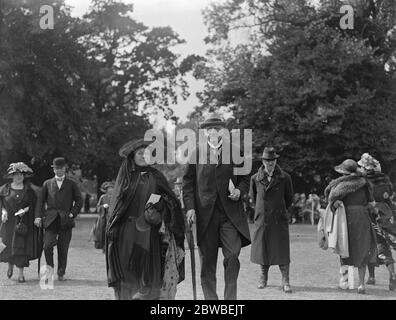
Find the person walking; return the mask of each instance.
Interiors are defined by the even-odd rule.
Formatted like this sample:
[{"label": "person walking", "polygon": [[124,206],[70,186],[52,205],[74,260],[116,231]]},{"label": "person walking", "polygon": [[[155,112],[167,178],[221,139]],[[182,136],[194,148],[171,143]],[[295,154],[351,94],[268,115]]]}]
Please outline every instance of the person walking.
[{"label": "person walking", "polygon": [[58,258],[57,273],[59,281],[66,281],[64,276],[66,271],[68,251],[72,235],[72,230],[75,226],[74,220],[81,210],[83,203],[83,199],[79,188],[75,182],[66,176],[66,162],[63,157],[54,158],[52,167],[55,174],[54,177],[44,182],[36,212],[35,224],[40,227],[44,226],[44,253],[47,265],[50,267],[50,272],[53,272],[54,267],[53,252],[53,248],[57,245]]},{"label": "person walking", "polygon": [[[218,247],[222,248],[223,255],[224,277],[225,284],[224,295],[225,300],[237,300],[237,283],[240,267],[239,256],[241,248],[250,244],[250,237],[248,223],[243,209],[242,196],[248,192],[249,182],[249,175],[235,175],[234,169],[235,165],[232,161],[226,163],[223,159],[230,155],[222,154],[225,149],[220,131],[225,128],[225,121],[217,114],[211,114],[199,127],[203,130],[206,138],[205,145],[201,145],[192,153],[183,178],[183,195],[187,218],[187,223],[191,224],[196,220],[197,240],[201,263],[201,285],[206,300],[218,300],[216,289],[216,276],[218,253]],[[233,153],[237,147],[233,145]]]},{"label": "person walking", "polygon": [[5,178],[13,180],[0,187],[0,211],[2,214],[0,229],[0,234],[1,242],[5,245],[5,249],[0,253],[0,262],[4,262],[8,263],[7,277],[11,278],[13,274],[14,264],[19,269],[18,282],[22,283],[25,282],[24,272],[24,268],[29,267],[29,262],[38,258],[40,251],[40,240],[38,236],[38,229],[34,225],[34,212],[37,200],[37,197],[29,182],[25,180],[33,175],[32,169],[22,162],[17,162],[9,165]]},{"label": "person walking", "polygon": [[358,163],[364,175],[373,185],[373,193],[375,202],[375,206],[379,214],[379,219],[372,221],[373,226],[376,232],[377,246],[377,263],[368,263],[369,278],[366,284],[375,285],[375,267],[379,265],[385,265],[389,273],[389,290],[393,291],[396,287],[396,276],[394,268],[394,261],[391,250],[391,245],[396,249],[396,242],[391,240],[396,234],[396,224],[395,224],[393,212],[395,208],[389,197],[393,194],[393,186],[388,176],[382,173],[380,163],[368,153],[364,153]]},{"label": "person walking", "polygon": [[255,206],[255,212],[251,251],[251,261],[260,265],[261,273],[258,285],[259,290],[267,287],[268,277],[268,272],[271,265],[278,265],[282,275],[282,290],[286,293],[292,293],[289,280],[290,252],[288,208],[291,206],[293,199],[293,187],[290,175],[283,170],[277,163],[278,155],[273,147],[265,147],[262,156],[262,164],[257,173],[252,176],[250,182],[250,196]]},{"label": "person walking", "polygon": [[171,189],[164,175],[158,170],[147,163],[144,156],[145,148],[152,143],[139,138],[127,143],[120,149],[119,153],[124,160],[119,170],[110,204],[108,221],[106,229],[106,263],[108,286],[113,288],[116,300],[167,300],[175,298],[177,286],[184,278],[184,219],[179,201]]},{"label": "person walking", "polygon": [[[370,215],[375,214],[373,191],[372,187],[368,180],[358,173],[358,165],[353,159],[347,159],[339,165],[335,167],[335,171],[343,175],[336,179],[331,181],[325,190],[325,195],[330,207],[331,211],[335,212],[337,208],[343,205],[345,209],[347,226],[349,257],[341,258],[341,270],[342,278],[340,282],[348,282],[347,266],[353,266],[358,268],[359,277],[358,294],[365,294],[365,285],[364,281],[367,263],[376,262],[376,240],[374,231],[372,227]],[[340,285],[341,289],[347,288]]]}]

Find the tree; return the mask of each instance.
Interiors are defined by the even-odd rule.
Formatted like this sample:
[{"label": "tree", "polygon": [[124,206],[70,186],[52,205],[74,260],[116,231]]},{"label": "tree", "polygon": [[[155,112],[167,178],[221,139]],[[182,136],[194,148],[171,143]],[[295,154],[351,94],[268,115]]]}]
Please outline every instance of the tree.
[{"label": "tree", "polygon": [[[254,146],[261,149],[265,145],[272,144],[278,146],[282,154],[282,164],[296,178],[302,178],[300,187],[308,191],[315,175],[319,174],[323,177],[332,174],[334,165],[346,158],[359,158],[362,153],[369,152],[383,162],[385,168],[390,169],[392,161],[396,159],[396,133],[394,127],[396,106],[394,61],[396,44],[390,32],[396,24],[395,4],[391,1],[362,1],[362,9],[355,19],[355,30],[342,30],[339,26],[340,17],[339,8],[343,3],[339,1],[322,1],[317,8],[305,0],[284,1],[280,0],[252,1],[234,0],[210,6],[204,14],[209,30],[207,41],[214,46],[209,53],[208,63],[198,63],[195,67],[195,75],[206,80],[205,90],[201,95],[201,109],[227,106],[233,113],[240,127],[252,128],[254,132]],[[230,38],[232,30],[246,27],[249,31],[249,39],[243,44],[232,46]]]}]

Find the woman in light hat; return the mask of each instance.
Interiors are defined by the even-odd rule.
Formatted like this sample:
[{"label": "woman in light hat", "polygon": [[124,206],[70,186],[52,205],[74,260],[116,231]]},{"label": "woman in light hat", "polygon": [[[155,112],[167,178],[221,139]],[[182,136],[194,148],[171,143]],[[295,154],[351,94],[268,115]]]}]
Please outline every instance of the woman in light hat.
[{"label": "woman in light hat", "polygon": [[[145,149],[150,143],[141,139],[129,142],[121,148],[120,155],[125,158],[119,170],[109,210],[109,217],[106,232],[106,253],[108,285],[114,288],[116,299],[121,300],[137,299],[141,300],[170,299],[175,298],[177,284],[184,279],[184,219],[179,202],[163,174],[153,167],[147,164],[144,155]],[[160,195],[159,202],[152,198]]]},{"label": "woman in light hat", "polygon": [[15,264],[19,269],[18,282],[25,282],[24,273],[24,268],[29,266],[29,261],[37,259],[40,251],[39,246],[38,229],[34,225],[34,214],[37,197],[30,184],[25,181],[25,178],[32,176],[33,172],[27,165],[22,162],[11,163],[5,177],[13,180],[0,187],[0,210],[2,213],[2,219],[0,229],[0,236],[6,247],[0,254],[0,262],[8,262],[7,278],[11,278],[13,274],[13,269]]},{"label": "woman in light hat", "polygon": [[378,211],[379,215],[378,219],[373,219],[373,226],[376,232],[377,244],[377,263],[370,264],[368,265],[369,277],[367,284],[375,285],[375,266],[381,265],[385,265],[389,272],[389,290],[393,291],[396,287],[396,276],[394,268],[394,260],[391,251],[391,246],[396,249],[396,226],[393,214],[394,206],[390,198],[393,192],[393,186],[388,176],[382,173],[380,163],[368,153],[364,153],[358,163],[363,173],[370,182],[372,183],[374,192],[373,193],[376,204],[375,206]]},{"label": "woman in light hat", "polygon": [[[325,195],[333,213],[342,203],[345,208],[348,231],[348,240],[349,258],[341,258],[341,270],[343,270],[343,279],[347,282],[347,271],[342,267],[349,266],[353,266],[358,268],[359,276],[358,294],[365,294],[365,289],[364,282],[366,267],[368,263],[375,261],[376,257],[376,247],[375,234],[371,225],[370,215],[374,210],[372,205],[374,200],[371,184],[363,177],[359,175],[357,163],[351,159],[347,159],[339,165],[335,167],[335,171],[343,175],[336,179],[331,181],[325,190]],[[347,288],[341,286],[342,290]]]}]

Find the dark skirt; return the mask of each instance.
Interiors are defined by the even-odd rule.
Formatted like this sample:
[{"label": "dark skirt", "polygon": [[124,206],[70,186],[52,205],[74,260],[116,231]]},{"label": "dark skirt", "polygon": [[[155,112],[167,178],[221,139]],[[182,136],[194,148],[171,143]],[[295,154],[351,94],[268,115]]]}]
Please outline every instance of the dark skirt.
[{"label": "dark skirt", "polygon": [[370,263],[376,263],[376,240],[374,231],[371,224],[368,210],[366,206],[353,205],[346,207],[346,215],[348,227],[349,258],[341,259],[343,265],[349,265],[357,267],[363,267]]},{"label": "dark skirt", "polygon": [[15,265],[19,268],[25,267],[29,267],[29,258],[24,248],[13,248],[13,238],[14,236],[18,237],[18,235],[14,235],[15,231],[15,226],[17,222],[16,219],[17,219],[13,214],[9,214],[7,222],[2,225],[3,229],[3,236],[2,240],[6,247],[0,254],[0,262],[3,262]]}]

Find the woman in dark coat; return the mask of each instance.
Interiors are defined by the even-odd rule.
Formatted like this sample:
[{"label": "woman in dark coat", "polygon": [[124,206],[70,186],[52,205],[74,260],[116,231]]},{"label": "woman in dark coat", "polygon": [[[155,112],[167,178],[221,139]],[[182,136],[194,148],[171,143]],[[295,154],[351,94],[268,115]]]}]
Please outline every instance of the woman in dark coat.
[{"label": "woman in dark coat", "polygon": [[281,169],[275,162],[278,157],[273,148],[265,148],[263,155],[263,166],[259,168],[258,172],[251,177],[250,192],[250,196],[252,201],[255,205],[254,225],[251,249],[251,261],[261,265],[261,276],[259,281],[258,288],[263,288],[267,286],[268,276],[268,270],[271,265],[279,265],[282,275],[282,289],[287,293],[291,292],[289,281],[290,247],[289,240],[289,218],[287,213],[293,199],[293,189],[290,175]]},{"label": "woman in dark coat", "polygon": [[[144,150],[149,143],[142,140],[135,140],[123,146],[120,151],[120,155],[126,158],[123,162],[119,171],[109,210],[109,218],[106,230],[106,258],[108,282],[109,286],[114,288],[116,299],[145,299],[149,300],[158,299],[174,299],[178,282],[184,280],[184,219],[179,202],[162,173],[147,164],[144,158]],[[153,194],[162,196],[158,202],[152,200],[153,206],[146,204]]]},{"label": "woman in dark coat", "polygon": [[6,247],[0,254],[0,262],[7,262],[9,266],[7,273],[8,278],[12,278],[14,265],[19,268],[18,282],[25,282],[24,273],[24,268],[29,266],[29,261],[37,259],[40,251],[39,246],[38,229],[34,224],[34,213],[37,200],[36,195],[30,184],[24,181],[25,178],[31,176],[33,172],[26,164],[20,162],[18,163],[13,163],[9,166],[6,177],[12,179],[12,183],[7,183],[0,187],[0,210],[2,213],[2,222],[0,228],[0,236]]},{"label": "woman in dark coat", "polygon": [[337,172],[344,175],[332,181],[331,181],[325,190],[325,195],[333,212],[340,206],[342,201],[345,208],[348,233],[348,238],[349,258],[341,258],[341,266],[353,266],[358,268],[359,276],[359,280],[358,293],[365,294],[364,280],[366,267],[368,263],[375,261],[376,257],[376,240],[374,231],[371,224],[371,219],[370,215],[375,214],[373,203],[374,199],[371,184],[357,172],[357,163],[351,159],[347,159],[341,165],[334,167]]},{"label": "woman in dark coat", "polygon": [[396,243],[394,239],[396,235],[396,226],[393,214],[394,206],[389,197],[393,194],[393,186],[388,176],[382,173],[380,163],[366,152],[361,157],[358,163],[363,173],[373,186],[374,199],[376,203],[375,206],[378,211],[379,215],[378,221],[371,221],[376,232],[377,244],[377,263],[368,264],[369,276],[367,284],[375,285],[375,266],[384,265],[387,267],[389,274],[389,290],[393,291],[396,287],[396,276],[394,268],[394,260],[392,256],[391,247],[396,248]]}]

